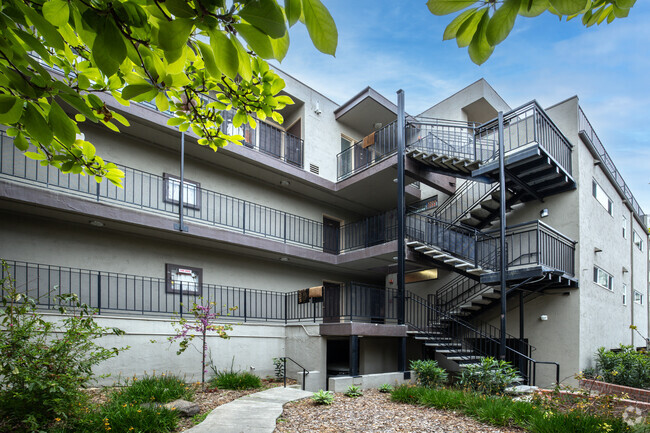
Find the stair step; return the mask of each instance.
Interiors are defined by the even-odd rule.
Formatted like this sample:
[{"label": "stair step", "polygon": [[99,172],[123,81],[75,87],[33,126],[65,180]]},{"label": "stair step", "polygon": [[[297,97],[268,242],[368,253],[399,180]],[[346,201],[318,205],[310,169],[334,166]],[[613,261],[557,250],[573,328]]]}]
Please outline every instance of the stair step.
[{"label": "stair step", "polygon": [[480,357],[475,355],[469,354],[471,355],[461,356],[456,356],[452,355],[447,357],[448,360],[456,361],[458,363],[472,363],[480,361]]}]

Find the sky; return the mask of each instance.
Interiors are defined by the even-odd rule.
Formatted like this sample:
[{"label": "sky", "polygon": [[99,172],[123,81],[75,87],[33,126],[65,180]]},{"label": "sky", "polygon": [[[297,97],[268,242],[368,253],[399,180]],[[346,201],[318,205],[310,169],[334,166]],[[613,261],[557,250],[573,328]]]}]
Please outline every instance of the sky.
[{"label": "sky", "polygon": [[587,29],[577,20],[561,22],[548,12],[537,18],[518,17],[511,35],[498,46],[490,59],[480,67],[472,63],[465,49],[457,48],[455,41],[441,41],[444,29],[454,16],[436,17],[429,13],[425,1],[347,0],[323,0],[337,24],[339,39],[336,57],[321,54],[313,46],[303,25],[297,24],[291,30],[290,52],[278,67],[341,105],[368,85],[395,102],[397,89],[405,90],[406,112],[417,114],[480,78],[485,78],[512,108],[535,99],[545,108],[578,94],[581,106],[643,210],[650,214],[650,24],[650,1],[639,0],[627,18]]}]

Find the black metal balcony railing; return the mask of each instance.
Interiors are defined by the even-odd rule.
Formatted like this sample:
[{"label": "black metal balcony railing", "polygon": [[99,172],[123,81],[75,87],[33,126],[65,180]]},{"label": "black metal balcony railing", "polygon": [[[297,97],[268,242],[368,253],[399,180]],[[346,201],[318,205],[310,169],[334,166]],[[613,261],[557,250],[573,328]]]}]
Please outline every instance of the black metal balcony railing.
[{"label": "black metal balcony railing", "polygon": [[459,189],[435,210],[433,216],[445,221],[453,222],[457,222],[465,215],[481,203],[481,201],[494,191],[498,189],[498,184],[492,184],[476,181],[466,180]]},{"label": "black metal balcony railing", "polygon": [[595,149],[598,155],[602,161],[607,173],[611,176],[613,184],[618,187],[620,191],[626,199],[639,219],[643,220],[645,215],[638,202],[615,165],[585,114],[579,105],[579,114],[578,119],[579,127],[579,131],[583,133],[588,137]]},{"label": "black metal balcony railing", "polygon": [[397,213],[395,209],[381,214],[365,218],[359,221],[345,224],[340,227],[341,245],[341,252],[346,252],[381,244],[397,239]]},{"label": "black metal balcony railing", "polygon": [[436,308],[442,312],[450,314],[460,306],[469,301],[475,298],[488,289],[490,287],[480,283],[463,275],[460,275],[450,281],[433,294],[429,295],[429,299]]},{"label": "black metal balcony railing", "polygon": [[419,118],[409,122],[406,131],[406,142],[408,147],[417,149],[425,153],[442,155],[476,161],[486,160],[492,156],[496,147],[494,137],[485,137],[477,136],[476,131],[479,125],[472,122],[467,122],[425,118]]},{"label": "black metal balcony railing", "polygon": [[362,139],[337,155],[337,180],[342,180],[358,172],[383,159],[396,151],[397,147],[397,123],[395,121],[374,132],[374,144],[364,148]]}]

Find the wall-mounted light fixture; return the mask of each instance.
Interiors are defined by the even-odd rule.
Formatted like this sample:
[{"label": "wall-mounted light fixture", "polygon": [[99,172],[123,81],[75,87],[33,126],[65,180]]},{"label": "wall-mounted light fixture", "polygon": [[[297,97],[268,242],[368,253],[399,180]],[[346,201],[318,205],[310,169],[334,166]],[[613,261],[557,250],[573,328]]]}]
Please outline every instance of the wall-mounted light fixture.
[{"label": "wall-mounted light fixture", "polygon": [[323,112],[322,111],[320,108],[320,104],[318,100],[314,108],[314,113],[318,115],[319,115]]},{"label": "wall-mounted light fixture", "polygon": [[289,258],[287,257],[281,257],[279,260],[283,262],[288,262],[289,260]]},{"label": "wall-mounted light fixture", "polygon": [[540,318],[539,316],[540,321],[546,321],[548,320],[548,316],[546,315],[540,315]]},{"label": "wall-mounted light fixture", "polygon": [[373,125],[375,130],[379,130],[381,127],[382,129],[383,123],[379,122],[375,122],[377,123],[373,123],[375,124]]},{"label": "wall-mounted light fixture", "polygon": [[547,217],[549,215],[549,211],[548,208],[545,208],[540,211],[540,217],[543,218]]},{"label": "wall-mounted light fixture", "polygon": [[285,180],[281,180],[280,183],[281,186],[286,186],[290,185],[291,182],[289,180],[283,179]]},{"label": "wall-mounted light fixture", "polygon": [[89,224],[96,227],[103,227],[106,225],[103,222],[95,220],[91,220],[90,222],[89,220]]}]

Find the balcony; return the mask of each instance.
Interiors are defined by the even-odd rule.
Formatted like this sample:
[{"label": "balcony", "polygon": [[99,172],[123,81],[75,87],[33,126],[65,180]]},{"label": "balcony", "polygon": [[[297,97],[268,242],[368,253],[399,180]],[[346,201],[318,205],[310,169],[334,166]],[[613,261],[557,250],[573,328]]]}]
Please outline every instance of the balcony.
[{"label": "balcony", "polygon": [[372,144],[367,144],[370,142],[366,137],[366,144],[364,147],[364,140],[360,140],[337,155],[337,180],[340,181],[345,179],[386,158],[395,152],[397,148],[397,125],[395,121],[370,134],[368,137],[372,137]]},{"label": "balcony", "polygon": [[604,171],[621,196],[626,200],[628,205],[644,228],[646,224],[644,220],[645,215],[638,202],[615,165],[585,114],[580,106],[578,108],[579,112],[578,116],[579,132],[580,136],[590,144],[593,151],[602,162],[605,169]]}]

